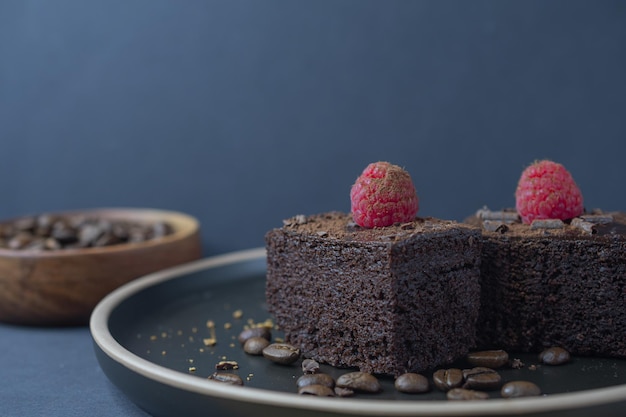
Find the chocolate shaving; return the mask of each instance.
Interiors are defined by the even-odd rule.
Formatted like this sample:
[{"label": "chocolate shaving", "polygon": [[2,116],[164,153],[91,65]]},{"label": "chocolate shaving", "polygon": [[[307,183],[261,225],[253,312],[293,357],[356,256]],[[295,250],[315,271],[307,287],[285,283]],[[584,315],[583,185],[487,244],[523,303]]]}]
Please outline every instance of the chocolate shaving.
[{"label": "chocolate shaving", "polygon": [[485,207],[478,210],[476,214],[477,217],[482,220],[496,220],[508,223],[519,222],[519,214],[515,211],[504,210],[500,211],[492,211]]},{"label": "chocolate shaving", "polygon": [[603,214],[601,215],[581,215],[580,218],[586,222],[588,222],[596,224],[603,224],[612,223],[613,221],[613,216],[609,214]]},{"label": "chocolate shaving", "polygon": [[564,227],[563,221],[559,219],[538,219],[532,221],[530,228],[533,229],[560,229]]},{"label": "chocolate shaving", "polygon": [[589,234],[593,234],[596,233],[596,224],[588,221],[586,221],[581,218],[574,218],[571,223],[572,226],[581,230],[585,233]]},{"label": "chocolate shaving", "polygon": [[286,226],[299,225],[307,223],[307,219],[305,215],[300,214],[295,216],[288,219],[283,220],[283,225]]},{"label": "chocolate shaving", "polygon": [[497,220],[484,220],[482,224],[485,231],[492,232],[498,232],[503,234],[509,230],[509,228],[504,222]]}]

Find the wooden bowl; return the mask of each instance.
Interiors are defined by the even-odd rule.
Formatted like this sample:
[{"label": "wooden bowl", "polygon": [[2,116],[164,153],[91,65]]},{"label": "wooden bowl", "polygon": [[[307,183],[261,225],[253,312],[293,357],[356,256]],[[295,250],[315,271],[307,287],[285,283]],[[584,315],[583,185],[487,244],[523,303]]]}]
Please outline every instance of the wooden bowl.
[{"label": "wooden bowl", "polygon": [[[52,250],[14,249],[0,248],[0,321],[25,325],[81,325],[86,324],[93,309],[102,298],[117,287],[143,275],[183,263],[199,259],[202,255],[198,220],[181,213],[149,209],[122,209],[109,208],[56,213],[49,213],[53,216],[73,217],[77,216],[94,217],[107,220],[143,223],[165,222],[173,231],[165,236],[134,243],[123,243],[110,246]],[[12,223],[17,219],[12,219],[1,223]]]}]

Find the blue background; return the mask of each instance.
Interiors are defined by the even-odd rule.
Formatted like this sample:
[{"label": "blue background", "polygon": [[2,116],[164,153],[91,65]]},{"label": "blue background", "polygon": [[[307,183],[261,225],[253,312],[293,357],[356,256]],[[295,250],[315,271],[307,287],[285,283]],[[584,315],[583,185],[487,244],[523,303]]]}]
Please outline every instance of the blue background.
[{"label": "blue background", "polygon": [[384,159],[403,166],[411,173],[420,197],[420,214],[460,220],[485,204],[495,208],[514,206],[513,192],[522,169],[535,159],[550,158],[567,165],[582,189],[587,208],[626,209],[624,150],[626,137],[626,3],[619,1],[241,1],[137,1],[27,0],[0,2],[0,115],[2,218],[47,211],[106,206],[154,207],[188,212],[201,220],[206,255],[263,245],[263,233],[293,214],[349,209],[349,186],[368,163]]},{"label": "blue background", "polygon": [[[290,215],[349,209],[349,188],[366,164],[383,159],[403,166],[411,173],[420,198],[420,215],[461,220],[485,204],[493,208],[514,206],[513,192],[522,169],[535,159],[550,158],[567,165],[583,192],[587,209],[626,210],[624,153],[626,148],[626,1],[470,1],[106,0],[0,0],[0,218],[67,209],[120,206],[150,207],[188,212],[200,219],[206,256],[263,245],[263,234]],[[38,329],[0,325],[0,415],[80,415],[145,416],[107,381],[94,358],[87,329]]]}]

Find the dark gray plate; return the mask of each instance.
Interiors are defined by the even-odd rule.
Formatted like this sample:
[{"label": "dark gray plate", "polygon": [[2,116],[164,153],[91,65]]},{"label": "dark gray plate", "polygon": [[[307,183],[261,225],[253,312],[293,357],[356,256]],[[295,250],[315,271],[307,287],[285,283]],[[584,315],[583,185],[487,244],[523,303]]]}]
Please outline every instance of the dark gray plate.
[{"label": "dark gray plate", "polygon": [[[299,363],[289,366],[276,365],[263,358],[246,355],[235,338],[249,320],[259,322],[270,318],[264,304],[265,253],[263,249],[254,249],[206,259],[150,275],[125,285],[105,298],[94,310],[90,325],[97,357],[102,368],[111,381],[139,406],[155,416],[266,416],[374,416],[508,416],[517,415],[540,416],[587,416],[593,413],[604,416],[623,416],[626,412],[626,360],[576,357],[570,364],[555,367],[543,366],[531,371],[530,365],[538,363],[535,355],[514,355],[527,365],[519,370],[507,369],[500,371],[505,381],[521,379],[535,381],[546,394],[540,397],[504,400],[495,391],[488,401],[446,402],[444,394],[434,390],[427,394],[411,395],[396,392],[391,378],[381,378],[384,392],[377,394],[359,394],[350,398],[329,398],[307,397],[296,395],[295,380],[302,374]],[[220,360],[235,360],[240,366],[235,372],[244,379],[244,388],[207,380]],[[215,323],[217,345],[208,347],[204,341],[212,336],[207,321]],[[336,376],[348,371],[324,366],[323,370]],[[236,318],[236,310],[244,312],[242,318]]]}]

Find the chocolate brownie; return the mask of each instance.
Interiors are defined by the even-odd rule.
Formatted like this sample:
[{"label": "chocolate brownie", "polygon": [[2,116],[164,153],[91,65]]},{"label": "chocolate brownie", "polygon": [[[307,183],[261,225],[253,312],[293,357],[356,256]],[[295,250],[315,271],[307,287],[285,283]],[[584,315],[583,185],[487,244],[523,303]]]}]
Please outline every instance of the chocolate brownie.
[{"label": "chocolate brownie", "polygon": [[477,337],[479,346],[522,351],[538,351],[547,346],[562,346],[574,354],[626,357],[626,214],[596,212],[584,214],[570,221],[552,220],[535,221],[530,225],[522,224],[515,211],[493,212],[483,209],[466,222],[483,227],[483,241],[481,276],[482,295]]},{"label": "chocolate brownie", "polygon": [[286,341],[300,348],[304,356],[338,367],[355,367],[367,372],[398,375],[410,371],[421,371],[451,362],[467,353],[475,342],[475,329],[480,297],[479,281],[481,240],[479,228],[432,218],[418,218],[411,222],[375,229],[361,228],[353,222],[350,214],[334,212],[311,216],[299,216],[286,220],[283,227],[271,230],[266,234],[267,264],[266,294],[269,310],[285,333]]}]

